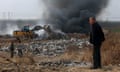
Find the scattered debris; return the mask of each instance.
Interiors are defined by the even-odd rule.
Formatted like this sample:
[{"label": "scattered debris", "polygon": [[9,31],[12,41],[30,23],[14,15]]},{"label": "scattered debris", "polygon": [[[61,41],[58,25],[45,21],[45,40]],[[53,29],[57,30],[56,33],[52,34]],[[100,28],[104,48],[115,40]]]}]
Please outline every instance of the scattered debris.
[{"label": "scattered debris", "polygon": [[[33,41],[29,43],[26,43],[22,44],[21,48],[23,52],[23,53],[30,52],[34,55],[38,55],[39,57],[39,55],[48,56],[56,56],[64,53],[67,47],[71,45],[74,45],[80,47],[78,48],[83,48],[89,44],[87,39],[82,39],[70,38],[72,39],[68,39],[54,40],[40,41],[37,42]],[[0,49],[0,51],[10,52],[9,51],[9,45],[7,46],[5,46]],[[15,53],[18,54],[19,53],[18,50],[20,48],[18,43],[15,47],[16,49],[15,48]]]}]

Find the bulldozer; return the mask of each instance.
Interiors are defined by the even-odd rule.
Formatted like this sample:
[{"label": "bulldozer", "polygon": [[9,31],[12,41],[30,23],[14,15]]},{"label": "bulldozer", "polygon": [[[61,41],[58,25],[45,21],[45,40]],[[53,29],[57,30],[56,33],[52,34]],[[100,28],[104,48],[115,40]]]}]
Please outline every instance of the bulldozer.
[{"label": "bulldozer", "polygon": [[29,26],[25,26],[20,30],[14,31],[13,34],[14,37],[20,40],[29,39],[35,38],[37,36],[34,32],[34,31],[29,29]]},{"label": "bulldozer", "polygon": [[33,39],[39,37],[36,33],[35,35],[35,31],[37,31],[43,29],[47,32],[49,36],[48,39],[62,38],[66,36],[62,34],[57,32],[54,32],[49,25],[44,25],[43,27],[41,26],[36,26],[32,29],[30,31],[29,26],[25,26],[21,29],[23,30],[18,31],[14,31],[13,34],[14,37],[17,38],[18,41],[28,39],[26,40]]}]

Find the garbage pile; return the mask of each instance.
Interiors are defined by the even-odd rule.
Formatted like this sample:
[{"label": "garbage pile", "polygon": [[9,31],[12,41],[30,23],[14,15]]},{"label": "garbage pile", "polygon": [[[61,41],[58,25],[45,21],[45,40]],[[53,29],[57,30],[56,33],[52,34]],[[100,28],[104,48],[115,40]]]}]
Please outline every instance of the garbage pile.
[{"label": "garbage pile", "polygon": [[[59,40],[54,40],[40,41],[35,42],[37,41],[33,41],[29,43],[25,43],[20,46],[16,44],[15,47],[16,48],[15,51],[16,55],[18,53],[17,50],[18,48],[22,49],[23,53],[29,52],[30,53],[34,55],[38,55],[39,57],[39,55],[46,56],[56,56],[64,53],[66,49],[69,45],[75,45],[79,47],[80,48],[85,48],[83,47],[87,44],[89,44],[88,39],[80,39],[72,38],[68,40],[66,39],[67,40],[63,39]],[[0,51],[4,51],[8,52],[9,51],[9,47],[5,47],[7,46],[0,48]]]},{"label": "garbage pile", "polygon": [[88,62],[79,62],[67,61],[63,61],[59,60],[61,61],[48,62],[45,62],[37,63],[38,65],[37,66],[51,67],[61,67],[59,66],[66,67],[76,67],[74,66],[83,67],[90,67],[92,64]]}]

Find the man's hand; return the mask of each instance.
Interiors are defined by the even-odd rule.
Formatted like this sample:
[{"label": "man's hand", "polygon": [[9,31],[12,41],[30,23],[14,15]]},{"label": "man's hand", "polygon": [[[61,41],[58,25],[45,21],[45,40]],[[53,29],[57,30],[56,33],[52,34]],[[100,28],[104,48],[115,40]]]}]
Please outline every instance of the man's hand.
[{"label": "man's hand", "polygon": [[91,48],[93,48],[93,44],[92,44],[88,41],[86,41],[86,45]]}]

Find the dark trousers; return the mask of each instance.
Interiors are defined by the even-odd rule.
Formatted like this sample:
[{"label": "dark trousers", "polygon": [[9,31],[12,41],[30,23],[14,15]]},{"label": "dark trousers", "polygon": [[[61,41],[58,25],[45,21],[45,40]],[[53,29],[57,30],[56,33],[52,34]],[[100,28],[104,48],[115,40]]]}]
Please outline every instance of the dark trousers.
[{"label": "dark trousers", "polygon": [[93,67],[96,68],[101,68],[101,49],[100,51],[101,47],[100,49],[101,45],[102,44],[96,44],[98,45],[94,45],[93,54]]}]

